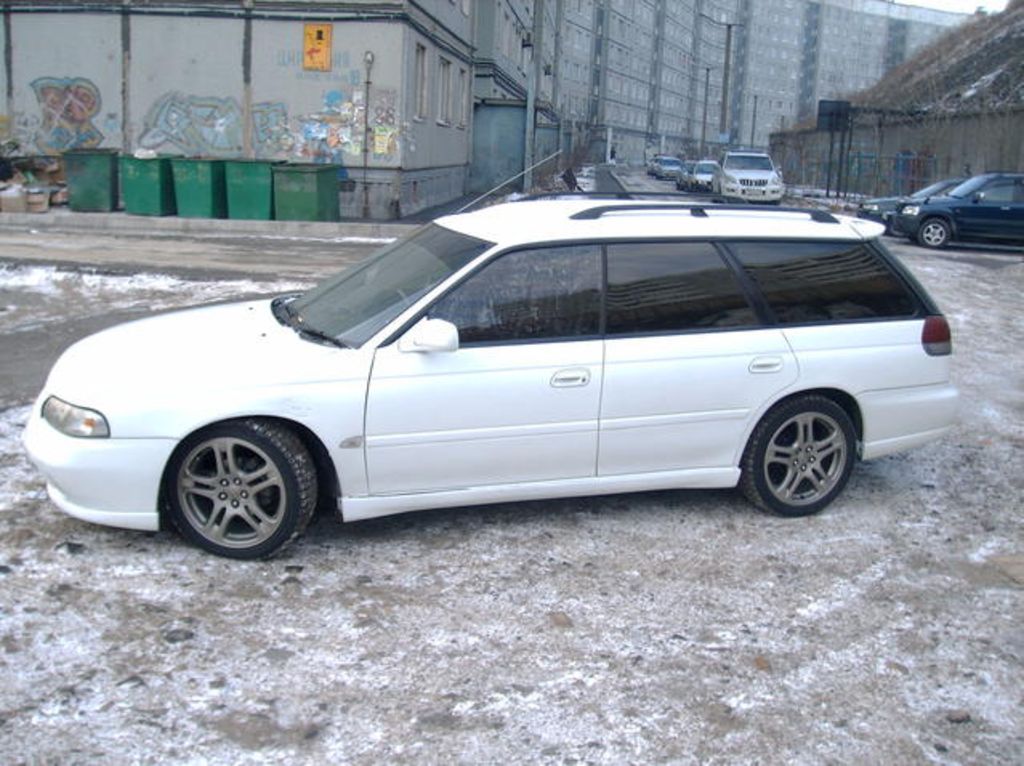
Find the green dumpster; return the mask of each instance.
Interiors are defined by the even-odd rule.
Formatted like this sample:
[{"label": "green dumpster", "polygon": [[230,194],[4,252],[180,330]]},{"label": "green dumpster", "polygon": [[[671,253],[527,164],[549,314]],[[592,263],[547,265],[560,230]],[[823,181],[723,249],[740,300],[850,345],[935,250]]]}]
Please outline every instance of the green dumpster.
[{"label": "green dumpster", "polygon": [[121,158],[121,171],[122,193],[126,212],[138,215],[163,216],[176,214],[173,184],[172,171],[169,157],[161,156],[150,159],[141,159],[124,154]]},{"label": "green dumpster", "polygon": [[232,219],[271,220],[273,216],[273,185],[272,162],[255,160],[227,160],[225,164],[227,215]]},{"label": "green dumpster", "polygon": [[338,178],[340,167],[331,165],[315,164],[281,164],[273,166],[274,207],[275,218],[279,220],[336,221],[340,219],[338,192]]},{"label": "green dumpster", "polygon": [[69,206],[73,211],[92,212],[109,212],[117,209],[118,199],[118,170],[116,149],[76,149],[67,151],[63,155],[65,174],[67,178],[69,199]]},{"label": "green dumpster", "polygon": [[177,212],[180,217],[205,218],[226,218],[227,208],[225,178],[225,166],[223,160],[175,157],[171,159],[174,194]]}]

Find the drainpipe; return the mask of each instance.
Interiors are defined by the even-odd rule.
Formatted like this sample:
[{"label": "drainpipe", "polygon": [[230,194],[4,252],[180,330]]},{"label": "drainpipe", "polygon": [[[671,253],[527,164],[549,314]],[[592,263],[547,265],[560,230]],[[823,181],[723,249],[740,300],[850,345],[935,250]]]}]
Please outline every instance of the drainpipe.
[{"label": "drainpipe", "polygon": [[374,55],[372,51],[365,51],[364,60],[366,72],[365,83],[364,116],[364,132],[362,154],[363,195],[362,218],[370,219],[370,205],[368,181],[368,162],[369,146],[371,138],[369,127],[371,72],[374,61]]}]

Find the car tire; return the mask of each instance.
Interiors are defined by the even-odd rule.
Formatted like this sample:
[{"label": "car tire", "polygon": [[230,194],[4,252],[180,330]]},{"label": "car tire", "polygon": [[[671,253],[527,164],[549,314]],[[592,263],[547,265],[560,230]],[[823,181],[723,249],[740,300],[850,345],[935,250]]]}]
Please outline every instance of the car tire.
[{"label": "car tire", "polygon": [[918,229],[916,236],[917,243],[923,246],[934,249],[940,249],[947,245],[951,238],[952,233],[950,225],[944,220],[940,218],[930,218],[923,221]]},{"label": "car tire", "polygon": [[784,402],[771,409],[757,425],[749,440],[741,462],[740,490],[753,504],[769,512],[786,517],[797,517],[815,514],[823,509],[839,495],[849,479],[855,461],[856,433],[850,417],[845,410],[830,399],[817,395],[804,395]]},{"label": "car tire", "polygon": [[178,446],[169,462],[164,487],[169,519],[187,541],[215,554],[236,559],[267,558],[279,552],[302,533],[312,517],[317,506],[317,476],[314,461],[303,443],[290,429],[271,421],[259,419],[243,419],[214,425],[188,437]]}]

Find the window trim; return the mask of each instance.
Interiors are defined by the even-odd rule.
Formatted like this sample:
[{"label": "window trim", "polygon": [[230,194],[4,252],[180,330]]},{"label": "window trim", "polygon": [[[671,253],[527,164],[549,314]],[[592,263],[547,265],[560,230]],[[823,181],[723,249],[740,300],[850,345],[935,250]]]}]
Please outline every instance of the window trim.
[{"label": "window trim", "polygon": [[[751,236],[747,237],[629,237],[568,240],[549,240],[520,244],[481,254],[476,262],[467,265],[461,274],[452,275],[452,282],[412,316],[391,331],[383,330],[384,340],[377,344],[378,349],[392,345],[430,312],[431,308],[479,271],[503,256],[524,250],[552,247],[581,246],[591,245],[601,248],[601,286],[599,334],[595,336],[572,336],[504,341],[460,343],[460,347],[473,348],[490,346],[599,340],[613,341],[633,338],[769,330],[784,330],[792,328],[890,322],[919,321],[930,315],[941,313],[917,279],[876,240],[862,240],[835,238],[784,238]],[[689,243],[707,242],[719,251],[725,264],[732,272],[761,324],[734,327],[644,332],[611,336],[607,334],[607,247],[611,245]],[[915,314],[903,317],[884,317],[841,319],[784,324],[779,323],[761,291],[742,267],[728,244],[744,242],[812,243],[846,245],[864,245],[905,289],[915,305]]]}]

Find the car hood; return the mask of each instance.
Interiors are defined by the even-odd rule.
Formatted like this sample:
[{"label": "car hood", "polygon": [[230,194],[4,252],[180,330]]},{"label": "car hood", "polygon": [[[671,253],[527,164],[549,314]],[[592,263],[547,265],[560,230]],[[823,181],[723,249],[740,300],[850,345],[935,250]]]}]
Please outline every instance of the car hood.
[{"label": "car hood", "polygon": [[892,196],[894,197],[877,198],[873,198],[865,200],[861,203],[861,207],[872,205],[891,207],[904,202],[910,201],[911,198],[906,196]]},{"label": "car hood", "polygon": [[777,177],[776,171],[770,170],[747,170],[731,169],[725,168],[724,172],[737,178],[742,178],[754,180],[771,180]]},{"label": "car hood", "polygon": [[179,311],[118,325],[83,339],[69,348],[56,363],[47,381],[46,390],[74,404],[101,409],[129,401],[166,401],[196,393],[303,383],[344,378],[353,351],[305,340],[274,318],[269,299]]}]

